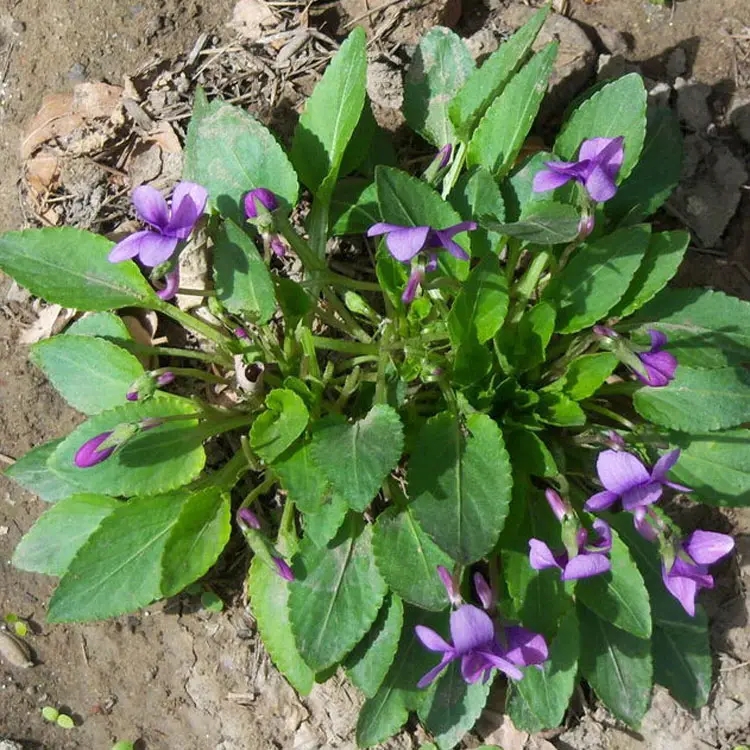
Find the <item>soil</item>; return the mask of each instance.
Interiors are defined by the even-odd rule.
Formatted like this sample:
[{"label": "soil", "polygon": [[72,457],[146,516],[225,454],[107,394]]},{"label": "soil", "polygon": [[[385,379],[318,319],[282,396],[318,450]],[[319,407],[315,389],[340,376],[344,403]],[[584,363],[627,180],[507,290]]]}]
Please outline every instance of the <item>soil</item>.
[{"label": "soil", "polygon": [[[45,606],[54,585],[50,579],[18,572],[9,563],[13,548],[44,509],[43,503],[0,476],[0,615],[14,613],[31,621],[35,666],[23,670],[0,661],[0,748],[29,748],[106,750],[118,739],[138,740],[139,750],[237,750],[354,748],[353,731],[360,699],[343,681],[317,687],[302,701],[272,667],[255,634],[254,623],[237,598],[221,614],[204,611],[188,596],[110,622],[66,626],[45,624]],[[27,220],[17,187],[21,167],[18,147],[24,126],[38,110],[44,94],[67,90],[84,80],[118,83],[156,58],[169,59],[190,50],[201,33],[231,40],[232,1],[148,0],[120,3],[86,0],[53,3],[42,0],[1,0],[0,13],[0,231],[21,228]],[[721,153],[739,174],[750,166],[749,151],[730,112],[734,101],[750,101],[750,12],[748,0],[683,0],[670,9],[634,0],[571,0],[568,15],[584,28],[597,52],[636,62],[651,80],[668,84],[674,102],[679,79],[705,95],[697,104],[709,113],[706,127],[686,118],[685,132],[705,146],[704,160]],[[719,570],[718,586],[703,598],[712,619],[717,685],[708,706],[692,716],[660,689],[639,733],[625,730],[601,709],[579,712],[566,732],[549,738],[560,750],[691,750],[709,747],[727,749],[750,742],[750,509],[688,513],[683,521],[736,534],[737,554]],[[0,453],[12,458],[45,441],[66,434],[81,418],[66,406],[27,359],[27,347],[18,341],[22,331],[38,317],[35,302],[14,290],[9,279],[0,277]],[[711,286],[750,300],[750,193],[734,182],[732,200],[742,198],[713,243],[695,243],[678,283]],[[411,2],[412,22],[396,24],[397,41],[407,52],[427,22],[456,23],[457,2]],[[503,18],[515,0],[465,3],[458,31],[467,36],[485,28],[504,29]],[[320,31],[335,37],[345,23],[378,3],[346,2],[329,4]],[[77,721],[75,729],[65,730],[42,720],[41,708],[49,704],[67,711]],[[416,732],[404,732],[386,747],[407,750],[427,739]],[[686,200],[696,196],[699,172],[685,179]],[[506,748],[524,746],[514,734],[502,740]],[[379,61],[394,64],[394,46]],[[720,169],[712,188],[724,188]],[[466,747],[477,747],[477,738],[467,738]],[[676,202],[673,215],[684,213]]]}]

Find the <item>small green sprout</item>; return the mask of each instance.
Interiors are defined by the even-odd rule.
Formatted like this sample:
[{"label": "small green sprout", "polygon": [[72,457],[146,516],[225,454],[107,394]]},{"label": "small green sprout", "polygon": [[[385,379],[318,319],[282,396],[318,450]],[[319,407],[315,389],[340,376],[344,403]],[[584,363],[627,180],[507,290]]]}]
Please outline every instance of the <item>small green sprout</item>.
[{"label": "small green sprout", "polygon": [[202,593],[200,598],[202,607],[207,610],[213,612],[219,612],[223,611],[224,605],[223,601],[218,595],[211,591],[206,590]]},{"label": "small green sprout", "polygon": [[124,740],[116,742],[113,746],[111,750],[134,750],[134,743],[130,741]]},{"label": "small green sprout", "polygon": [[44,706],[41,712],[44,719],[49,722],[55,723],[62,728],[67,729],[71,729],[75,727],[75,723],[71,716],[61,712],[57,709],[51,706]]},{"label": "small green sprout", "polygon": [[13,631],[18,637],[25,637],[28,632],[28,627],[23,619],[14,613],[9,613],[4,616],[5,622]]}]

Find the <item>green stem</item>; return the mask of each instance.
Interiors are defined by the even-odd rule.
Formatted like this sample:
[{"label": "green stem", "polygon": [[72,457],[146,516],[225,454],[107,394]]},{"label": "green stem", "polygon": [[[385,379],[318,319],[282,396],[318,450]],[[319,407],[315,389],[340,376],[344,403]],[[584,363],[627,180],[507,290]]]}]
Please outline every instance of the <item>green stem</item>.
[{"label": "green stem", "polygon": [[458,178],[463,167],[467,148],[464,142],[460,142],[455,151],[454,159],[448,172],[443,179],[442,194],[443,199],[446,199],[453,188]]},{"label": "green stem", "polygon": [[350,341],[342,339],[333,339],[325,337],[313,336],[312,339],[316,348],[325,349],[332,351],[362,355],[379,355],[379,349],[376,344]]},{"label": "green stem", "polygon": [[176,293],[178,295],[194,296],[203,297],[213,297],[217,296],[216,290],[204,290],[188,288],[183,288],[179,287]]},{"label": "green stem", "polygon": [[541,250],[533,259],[525,273],[516,286],[513,293],[515,301],[512,311],[508,318],[513,323],[517,323],[524,313],[526,306],[535,290],[543,272],[546,268],[552,256],[550,250]]},{"label": "green stem", "polygon": [[591,411],[605,416],[622,425],[632,432],[635,428],[635,425],[628,419],[605,407],[603,407],[591,401],[585,401],[581,404],[585,410]]},{"label": "green stem", "polygon": [[275,227],[289,244],[308,271],[324,271],[326,268],[324,259],[318,258],[313,250],[307,242],[298,234],[289,221],[288,217],[275,215]]},{"label": "green stem", "polygon": [[154,304],[154,309],[166,315],[187,328],[203,336],[216,344],[223,349],[234,342],[222,331],[194,316],[190,315],[174,305],[172,305],[160,300],[158,304]]},{"label": "green stem", "polygon": [[324,281],[331,285],[336,285],[364,291],[369,291],[382,292],[380,285],[375,282],[370,282],[354,279],[344,275],[333,272],[329,272],[324,276]]},{"label": "green stem", "polygon": [[229,382],[226,378],[221,377],[200,369],[194,368],[171,367],[167,366],[154,371],[153,374],[157,376],[169,372],[173,374],[203,380],[207,382],[225,384]]},{"label": "green stem", "polygon": [[244,452],[240,450],[232,456],[228,462],[223,467],[213,474],[208,476],[209,484],[220,487],[228,492],[251,467]]},{"label": "green stem", "polygon": [[380,343],[377,370],[376,388],[374,399],[374,404],[383,404],[387,403],[386,378],[385,370],[390,358],[388,348],[388,344],[390,340],[390,329],[387,327],[383,333]]},{"label": "green stem", "polygon": [[323,287],[323,293],[328,303],[341,318],[347,327],[347,332],[355,338],[362,342],[367,343],[371,342],[371,337],[366,333],[349,312],[345,306],[333,291]]},{"label": "green stem", "polygon": [[128,351],[135,354],[145,354],[154,355],[160,357],[165,356],[182,357],[217,364],[231,364],[232,360],[224,355],[220,352],[210,354],[200,351],[169,347],[153,346],[144,345],[133,341],[119,340],[118,344]]},{"label": "green stem", "polygon": [[254,503],[257,498],[266,492],[275,484],[276,480],[275,476],[271,475],[267,475],[261,483],[255,487],[246,495],[238,509],[250,507]]}]

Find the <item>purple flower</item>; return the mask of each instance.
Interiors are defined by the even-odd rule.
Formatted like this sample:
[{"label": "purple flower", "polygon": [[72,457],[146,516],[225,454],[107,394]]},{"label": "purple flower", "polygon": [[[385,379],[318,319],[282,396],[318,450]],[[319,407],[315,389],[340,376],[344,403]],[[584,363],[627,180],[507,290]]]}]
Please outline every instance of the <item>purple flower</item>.
[{"label": "purple flower", "polygon": [[660,498],[664,485],[682,492],[691,492],[689,488],[667,480],[667,474],[679,458],[680,450],[676,449],[660,457],[651,471],[635,456],[625,451],[606,450],[601,452],[597,459],[597,472],[599,480],[606,490],[595,494],[586,501],[584,508],[588,511],[600,511],[608,508],[621,499],[623,510],[640,512]]},{"label": "purple flower", "polygon": [[623,143],[625,139],[621,136],[614,138],[592,138],[582,142],[576,162],[545,162],[546,169],[540,171],[534,176],[533,189],[536,193],[557,189],[571,180],[575,180],[584,186],[593,201],[604,202],[612,198],[616,192],[615,178],[623,162],[624,154]]},{"label": "purple flower", "polygon": [[290,582],[295,580],[295,578],[292,570],[285,560],[279,557],[273,557],[273,560],[276,566],[277,572],[280,577]]},{"label": "purple flower", "polygon": [[77,468],[90,468],[106,460],[116,449],[117,445],[113,445],[100,449],[101,444],[105,442],[113,433],[113,431],[107,431],[90,439],[81,446],[77,451],[74,457],[74,463]]},{"label": "purple flower", "polygon": [[588,531],[581,526],[571,508],[555,490],[548,488],[545,492],[546,498],[555,516],[562,526],[562,535],[565,549],[554,553],[543,540],[533,538],[529,540],[529,561],[532,568],[538,570],[557,568],[562,571],[560,580],[573,580],[590,577],[610,570],[611,565],[606,553],[611,549],[612,543],[611,529],[605,521],[598,519],[594,521],[593,527],[599,539],[596,543],[588,544]]},{"label": "purple flower", "polygon": [[170,208],[160,192],[148,185],[139,186],[133,193],[133,204],[140,219],[151,226],[153,230],[144,230],[131,235],[117,244],[109,254],[109,261],[120,262],[137,256],[142,264],[148,267],[154,267],[167,261],[172,256],[180,241],[187,239],[204,210],[208,195],[206,189],[199,185],[189,182],[180,182],[174,189]]},{"label": "purple flower", "polygon": [[452,144],[448,143],[443,146],[438,152],[436,157],[438,160],[438,168],[443,169],[448,166],[451,158],[452,152]]},{"label": "purple flower", "polygon": [[242,507],[237,512],[237,519],[240,526],[245,526],[252,529],[260,530],[261,526],[260,522],[255,513],[247,507]]},{"label": "purple flower", "polygon": [[667,385],[674,377],[678,361],[671,353],[663,350],[667,342],[667,337],[664,333],[650,328],[648,332],[651,342],[651,349],[647,352],[635,353],[645,369],[645,374],[634,369],[635,375],[646,385],[654,387],[662,387]]},{"label": "purple flower", "polygon": [[701,588],[713,588],[714,580],[708,571],[708,565],[715,563],[731,553],[734,547],[734,540],[728,535],[698,529],[682,542],[670,567],[666,562],[662,562],[662,579],[667,589],[680,603],[690,616],[695,615],[695,599]]},{"label": "purple flower", "polygon": [[146,373],[137,379],[126,394],[126,400],[133,402],[143,399],[147,399],[152,397],[156,388],[172,383],[175,379],[174,373],[170,371],[165,371],[158,375],[151,372]]},{"label": "purple flower", "polygon": [[260,213],[266,212],[270,213],[274,211],[278,208],[278,201],[275,194],[270,190],[261,187],[250,190],[246,195],[244,201],[245,214],[248,219],[257,219]]},{"label": "purple flower", "polygon": [[180,276],[179,267],[175,267],[167,273],[164,278],[165,287],[157,291],[157,295],[164,300],[170,300],[175,297],[179,288]]},{"label": "purple flower", "polygon": [[424,626],[415,626],[416,635],[426,648],[443,654],[440,663],[424,675],[416,685],[421,689],[431,684],[452,661],[460,658],[462,678],[468,683],[476,683],[481,676],[487,682],[492,669],[499,669],[514,680],[522,679],[523,674],[519,667],[543,662],[548,656],[547,646],[542,636],[519,627],[510,627],[503,630],[503,646],[496,636],[494,623],[487,613],[472,605],[464,604],[450,614],[450,627],[452,643],[447,643],[436,631]]},{"label": "purple flower", "polygon": [[438,574],[445,588],[452,606],[458,606],[463,601],[460,593],[458,590],[451,574],[445,566],[439,565],[437,569]]},{"label": "purple flower", "polygon": [[487,611],[491,611],[495,604],[495,596],[494,592],[482,574],[478,572],[475,573],[473,578],[475,590],[483,608]]},{"label": "purple flower", "polygon": [[395,259],[401,262],[408,263],[421,252],[429,253],[431,259],[436,257],[436,250],[441,248],[445,249],[455,257],[461,260],[468,260],[469,256],[460,245],[453,240],[453,236],[462,232],[475,230],[478,225],[474,222],[467,221],[439,230],[426,226],[408,227],[383,223],[376,223],[367,232],[368,238],[386,234],[385,244],[388,250]]}]

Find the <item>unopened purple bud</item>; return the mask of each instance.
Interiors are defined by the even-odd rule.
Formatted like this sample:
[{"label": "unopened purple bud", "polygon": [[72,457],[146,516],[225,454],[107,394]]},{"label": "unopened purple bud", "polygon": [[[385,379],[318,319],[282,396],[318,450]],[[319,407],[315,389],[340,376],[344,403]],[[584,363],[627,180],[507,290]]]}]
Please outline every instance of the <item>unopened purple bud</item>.
[{"label": "unopened purple bud", "polygon": [[402,301],[406,306],[412,303],[419,289],[424,278],[424,269],[420,266],[415,266],[411,273],[407,284],[401,297]]},{"label": "unopened purple bud", "polygon": [[261,525],[255,513],[248,508],[244,507],[238,510],[237,515],[238,522],[242,525],[257,530],[261,529]]},{"label": "unopened purple bud", "polygon": [[557,520],[561,522],[568,513],[566,504],[561,497],[555,490],[548,488],[545,492],[545,496]]},{"label": "unopened purple bud", "polygon": [[235,337],[239,339],[248,339],[249,335],[245,329],[241,327],[237,327],[234,331]]},{"label": "unopened purple bud", "polygon": [[453,606],[456,606],[461,603],[462,599],[460,594],[456,589],[452,576],[445,566],[439,565],[437,569],[438,574],[446,590],[450,601]]},{"label": "unopened purple bud", "polygon": [[111,430],[98,435],[84,443],[77,451],[74,457],[74,463],[77,468],[87,468],[92,467],[104,461],[113,453],[117,446],[108,447],[100,450],[99,446],[109,438],[113,433]]},{"label": "unopened purple bud", "polygon": [[616,339],[620,336],[612,329],[608,327],[599,325],[595,325],[592,330],[594,334],[600,337],[605,338]]},{"label": "unopened purple bud", "polygon": [[292,570],[283,558],[275,557],[273,559],[277,569],[279,576],[288,581],[291,582],[295,580],[294,574]]},{"label": "unopened purple bud", "polygon": [[474,574],[473,580],[476,592],[484,609],[489,611],[494,607],[494,593],[484,577],[481,573],[478,572]]},{"label": "unopened purple bud", "polygon": [[245,197],[244,204],[245,212],[247,219],[254,219],[258,218],[258,203],[269,212],[275,211],[278,207],[278,202],[274,193],[266,188],[256,188],[249,191]]},{"label": "unopened purple bud", "polygon": [[595,216],[586,214],[581,217],[578,228],[578,238],[582,240],[587,238],[593,231],[595,224]]},{"label": "unopened purple bud", "polygon": [[619,434],[612,430],[609,430],[606,437],[606,442],[609,447],[614,450],[625,450],[626,444],[623,438]]},{"label": "unopened purple bud", "polygon": [[270,241],[270,248],[273,253],[278,257],[284,257],[286,254],[286,246],[282,239],[281,239],[279,235],[273,235]]},{"label": "unopened purple bud", "polygon": [[129,391],[126,395],[126,399],[131,402],[133,402],[138,401],[139,397],[138,391],[136,390],[132,390],[134,391]]},{"label": "unopened purple bud", "polygon": [[439,168],[443,169],[447,166],[450,161],[452,152],[452,144],[448,143],[443,146],[438,152],[439,162]]},{"label": "unopened purple bud", "polygon": [[176,377],[174,373],[170,371],[166,371],[157,377],[156,382],[158,386],[164,386],[169,384],[173,382]]}]

